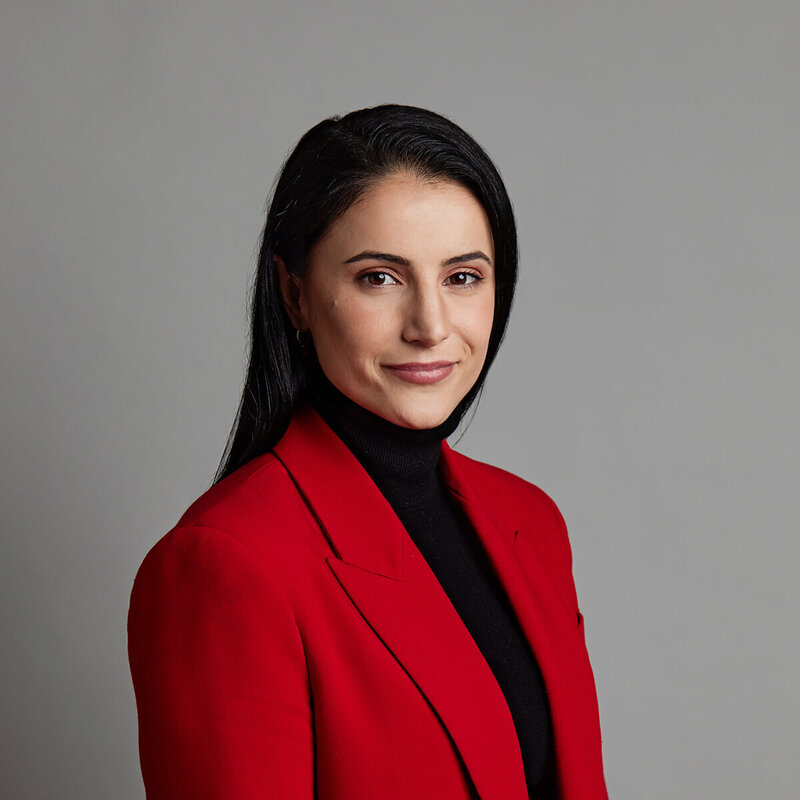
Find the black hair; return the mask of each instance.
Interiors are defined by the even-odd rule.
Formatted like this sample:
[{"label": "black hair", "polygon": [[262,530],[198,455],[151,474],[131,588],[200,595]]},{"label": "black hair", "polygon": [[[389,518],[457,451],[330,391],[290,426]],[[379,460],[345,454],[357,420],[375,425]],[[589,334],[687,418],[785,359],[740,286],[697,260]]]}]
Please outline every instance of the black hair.
[{"label": "black hair", "polygon": [[496,167],[478,143],[460,127],[437,113],[416,107],[388,103],[323,120],[304,134],[288,157],[275,184],[262,237],[250,305],[251,320],[249,364],[241,401],[215,479],[216,483],[253,458],[271,449],[287,429],[291,416],[305,396],[319,368],[316,355],[301,346],[284,307],[274,257],[282,258],[290,274],[302,276],[313,248],[324,232],[369,188],[383,177],[404,171],[424,179],[453,181],[470,191],[483,207],[490,224],[495,250],[495,294],[494,319],[485,363],[478,379],[458,407],[462,417],[478,395],[504,335],[510,313],[516,280],[518,256],[516,228],[511,202]]}]

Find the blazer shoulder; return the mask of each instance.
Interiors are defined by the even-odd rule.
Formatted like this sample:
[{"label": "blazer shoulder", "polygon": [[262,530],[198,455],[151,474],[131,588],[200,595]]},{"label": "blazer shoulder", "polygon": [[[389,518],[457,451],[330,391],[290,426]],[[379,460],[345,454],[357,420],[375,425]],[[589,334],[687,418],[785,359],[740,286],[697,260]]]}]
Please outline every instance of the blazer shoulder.
[{"label": "blazer shoulder", "polygon": [[178,521],[175,527],[201,526],[220,529],[237,537],[248,537],[256,534],[260,539],[303,527],[302,523],[313,522],[313,517],[298,487],[282,462],[271,451],[255,458],[207,490],[191,504]]},{"label": "blazer shoulder", "polygon": [[212,485],[193,501],[180,517],[175,527],[182,527],[206,525],[210,527],[216,527],[215,523],[223,521],[227,523],[239,516],[251,514],[259,504],[270,500],[269,495],[280,496],[279,484],[282,478],[279,461],[271,451],[253,459],[217,483]]},{"label": "blazer shoulder", "polygon": [[521,510],[528,514],[538,514],[552,518],[560,528],[563,524],[563,518],[554,500],[542,488],[518,475],[500,467],[478,460],[456,451],[450,450],[451,457],[457,465],[459,472],[463,474],[475,491],[485,498],[492,500],[491,504],[499,507],[498,498],[515,510]]},{"label": "blazer shoulder", "polygon": [[319,527],[290,475],[273,453],[268,452],[252,460],[201,494],[186,510],[174,526],[152,546],[149,556],[157,559],[172,551],[202,548],[210,541],[216,542],[215,547],[231,553],[249,551],[252,556],[265,563],[280,564],[301,564],[305,560],[297,558],[301,551],[320,548]]},{"label": "blazer shoulder", "polygon": [[460,476],[469,485],[471,493],[480,498],[481,503],[509,526],[513,526],[519,536],[544,553],[557,554],[558,561],[571,570],[572,564],[572,553],[565,521],[557,504],[547,492],[537,485],[505,469],[470,457],[451,449],[449,454]]}]

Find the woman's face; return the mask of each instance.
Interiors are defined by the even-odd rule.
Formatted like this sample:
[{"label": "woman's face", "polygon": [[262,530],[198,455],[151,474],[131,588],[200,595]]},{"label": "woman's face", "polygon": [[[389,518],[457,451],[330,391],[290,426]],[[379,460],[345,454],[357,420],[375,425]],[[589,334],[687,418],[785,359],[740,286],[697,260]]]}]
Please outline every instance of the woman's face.
[{"label": "woman's face", "polygon": [[[381,179],[332,224],[313,249],[305,276],[295,280],[299,290],[289,311],[296,327],[310,330],[322,371],[338,389],[356,403],[395,424],[409,428],[429,428],[444,422],[476,381],[485,361],[493,320],[495,287],[493,242],[489,221],[480,203],[465,188],[452,182],[427,182],[405,173]],[[284,297],[289,289],[284,276]]]}]

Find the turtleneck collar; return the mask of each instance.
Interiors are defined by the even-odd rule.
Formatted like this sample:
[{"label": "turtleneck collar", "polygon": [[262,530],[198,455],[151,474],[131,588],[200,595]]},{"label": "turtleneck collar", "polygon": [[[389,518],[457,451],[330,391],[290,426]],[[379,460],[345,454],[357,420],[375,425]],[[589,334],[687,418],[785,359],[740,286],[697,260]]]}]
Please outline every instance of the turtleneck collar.
[{"label": "turtleneck collar", "polygon": [[309,397],[318,413],[351,450],[394,509],[425,504],[440,490],[438,467],[442,441],[456,430],[461,416],[459,407],[441,425],[426,429],[411,429],[396,425],[357,404],[337,389],[323,374],[314,383]]}]

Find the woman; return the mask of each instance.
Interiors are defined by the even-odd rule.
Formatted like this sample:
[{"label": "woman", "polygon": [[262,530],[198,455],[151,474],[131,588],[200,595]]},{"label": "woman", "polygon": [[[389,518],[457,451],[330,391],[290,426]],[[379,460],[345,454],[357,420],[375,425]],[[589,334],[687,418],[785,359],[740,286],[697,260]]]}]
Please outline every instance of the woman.
[{"label": "woman", "polygon": [[496,168],[474,140],[445,118],[423,109],[389,104],[325,120],[305,134],[282,168],[267,217],[254,292],[250,366],[237,418],[216,482],[147,555],[133,586],[129,620],[129,653],[139,715],[141,764],[148,798],[335,798],[339,800],[479,797],[488,800],[558,797],[567,800],[605,798],[597,702],[571,571],[571,552],[561,514],[544,492],[514,475],[458,454],[446,442],[478,394],[506,329],[517,272],[516,230],[511,205]]}]

